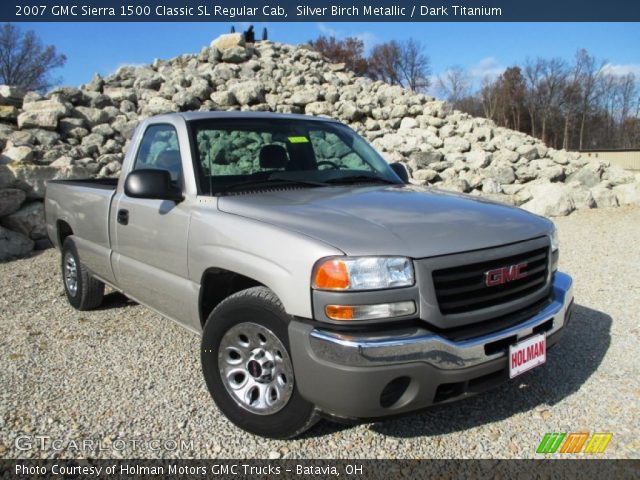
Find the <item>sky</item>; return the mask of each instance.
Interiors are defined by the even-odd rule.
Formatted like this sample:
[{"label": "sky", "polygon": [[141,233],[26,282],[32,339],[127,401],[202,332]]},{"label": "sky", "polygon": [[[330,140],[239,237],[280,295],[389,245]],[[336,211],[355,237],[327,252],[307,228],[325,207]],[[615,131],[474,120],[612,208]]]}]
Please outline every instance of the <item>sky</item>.
[{"label": "sky", "polygon": [[[523,62],[528,57],[559,57],[570,61],[578,48],[585,48],[599,59],[607,62],[610,70],[617,73],[633,72],[640,79],[640,23],[349,23],[291,23],[255,24],[258,39],[263,27],[267,26],[270,40],[288,43],[304,43],[321,35],[331,35],[341,38],[352,36],[362,39],[367,49],[380,42],[413,38],[421,42],[430,58],[432,73],[438,75],[455,65],[469,70],[478,84],[483,77],[499,75],[507,66]],[[151,63],[155,58],[166,59],[184,53],[196,53],[219,35],[229,31],[232,23],[21,23],[20,28],[34,30],[46,44],[52,44],[69,59],[64,67],[55,71],[54,75],[62,78],[62,84],[75,86],[89,81],[94,73],[109,74],[124,65],[137,65]],[[236,23],[236,31],[248,28],[246,24]]]}]

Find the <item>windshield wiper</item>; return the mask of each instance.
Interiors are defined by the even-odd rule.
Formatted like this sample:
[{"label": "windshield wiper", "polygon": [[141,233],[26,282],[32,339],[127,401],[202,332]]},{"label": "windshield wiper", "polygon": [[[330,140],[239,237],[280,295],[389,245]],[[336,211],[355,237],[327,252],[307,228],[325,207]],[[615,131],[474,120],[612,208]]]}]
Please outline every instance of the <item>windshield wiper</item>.
[{"label": "windshield wiper", "polygon": [[326,183],[314,181],[306,180],[283,178],[277,176],[264,179],[256,180],[249,180],[233,184],[221,190],[220,193],[225,193],[241,189],[262,188],[279,184],[288,185],[298,185],[319,187],[328,185]]},{"label": "windshield wiper", "polygon": [[365,175],[347,175],[349,176],[336,177],[326,180],[326,183],[335,184],[343,183],[346,184],[362,183],[367,182],[377,183],[394,184],[398,183],[384,178]]}]

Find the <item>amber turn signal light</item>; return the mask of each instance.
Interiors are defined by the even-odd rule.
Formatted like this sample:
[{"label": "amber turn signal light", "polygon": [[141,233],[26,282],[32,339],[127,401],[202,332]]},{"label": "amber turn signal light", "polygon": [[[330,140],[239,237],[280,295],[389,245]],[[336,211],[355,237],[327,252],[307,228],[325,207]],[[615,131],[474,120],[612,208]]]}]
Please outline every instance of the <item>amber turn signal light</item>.
[{"label": "amber turn signal light", "polygon": [[346,289],[349,288],[349,273],[346,265],[342,260],[334,259],[330,259],[320,264],[316,270],[313,283],[313,288],[321,289],[334,290]]}]

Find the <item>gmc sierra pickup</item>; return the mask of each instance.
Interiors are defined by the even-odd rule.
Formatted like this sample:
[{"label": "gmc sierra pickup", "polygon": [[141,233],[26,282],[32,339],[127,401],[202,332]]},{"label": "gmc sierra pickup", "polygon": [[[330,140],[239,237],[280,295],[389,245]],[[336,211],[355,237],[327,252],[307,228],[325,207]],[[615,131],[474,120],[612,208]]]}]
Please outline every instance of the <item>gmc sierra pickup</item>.
[{"label": "gmc sierra pickup", "polygon": [[573,299],[571,277],[558,271],[558,241],[551,221],[515,208],[467,196],[409,184],[402,164],[388,164],[371,146],[347,126],[329,119],[279,114],[198,112],[161,115],[144,120],[134,134],[119,179],[49,182],[46,194],[47,232],[60,251],[64,289],[72,306],[83,311],[100,305],[106,284],[201,336],[201,361],[205,382],[218,408],[239,427],[265,437],[288,438],[302,433],[321,416],[348,421],[375,419],[405,413],[482,392],[545,362],[547,349],[557,342],[567,324]]}]

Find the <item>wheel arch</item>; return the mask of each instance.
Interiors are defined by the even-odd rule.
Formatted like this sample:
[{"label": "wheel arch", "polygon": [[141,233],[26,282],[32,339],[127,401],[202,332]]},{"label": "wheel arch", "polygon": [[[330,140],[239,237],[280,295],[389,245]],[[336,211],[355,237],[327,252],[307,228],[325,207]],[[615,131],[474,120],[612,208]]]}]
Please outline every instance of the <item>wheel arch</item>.
[{"label": "wheel arch", "polygon": [[237,292],[253,287],[260,286],[268,288],[268,286],[251,277],[227,269],[216,267],[210,267],[205,270],[202,275],[198,300],[198,311],[201,327],[203,327],[208,317],[215,307],[225,299]]},{"label": "wheel arch", "polygon": [[74,234],[73,230],[69,224],[64,220],[57,220],[56,225],[56,239],[60,248],[61,248],[66,238]]}]

